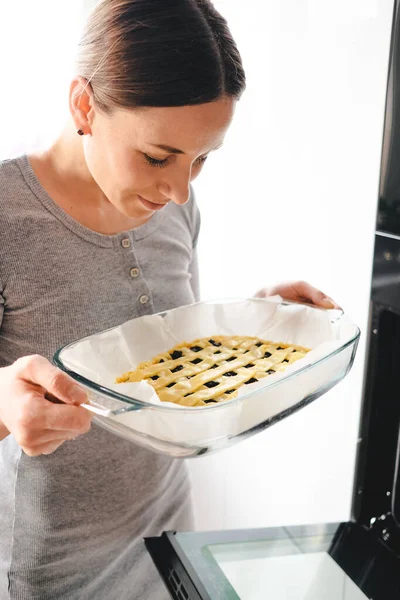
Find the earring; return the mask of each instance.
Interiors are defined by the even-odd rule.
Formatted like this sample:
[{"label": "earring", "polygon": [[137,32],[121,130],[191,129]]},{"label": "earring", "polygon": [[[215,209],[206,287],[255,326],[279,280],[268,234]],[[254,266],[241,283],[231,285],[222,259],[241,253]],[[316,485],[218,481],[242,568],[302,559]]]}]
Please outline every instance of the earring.
[{"label": "earring", "polygon": [[81,129],[80,128],[77,132],[78,135],[83,136],[84,134],[83,130]]}]

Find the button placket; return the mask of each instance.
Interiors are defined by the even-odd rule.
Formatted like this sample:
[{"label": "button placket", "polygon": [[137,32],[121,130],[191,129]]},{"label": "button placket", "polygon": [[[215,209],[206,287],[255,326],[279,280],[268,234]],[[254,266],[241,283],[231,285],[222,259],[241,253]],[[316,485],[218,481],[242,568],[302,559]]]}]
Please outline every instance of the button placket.
[{"label": "button placket", "polygon": [[[128,266],[128,271],[131,278],[138,278],[140,274],[140,269],[136,266],[132,266],[137,262],[136,259],[133,246],[129,237],[121,237],[119,240],[119,246],[123,248],[123,255],[124,261]],[[130,250],[129,252],[125,252],[125,250]]]},{"label": "button placket", "polygon": [[152,313],[154,309],[152,298],[151,291],[143,275],[135,253],[135,248],[130,238],[128,238],[126,233],[121,235],[118,241],[119,251],[125,267],[127,275],[131,281],[134,297],[136,300],[139,316]]}]

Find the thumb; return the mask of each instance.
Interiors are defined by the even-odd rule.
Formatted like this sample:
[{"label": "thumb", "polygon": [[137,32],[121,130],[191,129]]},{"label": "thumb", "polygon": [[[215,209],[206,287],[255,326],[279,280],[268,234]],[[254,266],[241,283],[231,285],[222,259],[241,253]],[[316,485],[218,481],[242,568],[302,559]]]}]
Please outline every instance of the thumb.
[{"label": "thumb", "polygon": [[326,294],[314,287],[310,284],[306,282],[302,281],[297,283],[293,286],[299,296],[305,301],[310,302],[317,306],[325,308],[334,308],[335,304],[332,299],[326,296]]},{"label": "thumb", "polygon": [[322,292],[318,290],[313,290],[313,292],[311,295],[311,299],[313,303],[317,306],[320,306],[327,309],[332,309],[336,307],[337,306],[333,300]]},{"label": "thumb", "polygon": [[326,296],[324,296],[321,300],[320,302],[321,306],[332,309],[336,306],[333,300],[330,298]]},{"label": "thumb", "polygon": [[48,360],[41,356],[30,356],[19,360],[20,372],[20,377],[26,381],[40,386],[47,394],[49,398],[58,400],[65,403],[78,405],[87,401],[87,394],[72,378],[62,371],[51,364]]}]

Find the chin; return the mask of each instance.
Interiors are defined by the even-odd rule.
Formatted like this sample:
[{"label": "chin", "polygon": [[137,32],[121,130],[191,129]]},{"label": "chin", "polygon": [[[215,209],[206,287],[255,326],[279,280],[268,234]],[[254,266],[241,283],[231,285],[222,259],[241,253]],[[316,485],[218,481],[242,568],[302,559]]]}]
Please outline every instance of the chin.
[{"label": "chin", "polygon": [[154,213],[148,211],[143,207],[134,201],[130,203],[126,202],[120,203],[114,205],[118,211],[127,217],[132,219],[136,219],[147,220],[152,217]]},{"label": "chin", "polygon": [[142,207],[140,203],[134,197],[128,198],[127,196],[123,197],[122,196],[112,198],[108,197],[109,201],[114,207],[118,211],[125,216],[129,218],[140,218],[145,216],[146,212]]}]

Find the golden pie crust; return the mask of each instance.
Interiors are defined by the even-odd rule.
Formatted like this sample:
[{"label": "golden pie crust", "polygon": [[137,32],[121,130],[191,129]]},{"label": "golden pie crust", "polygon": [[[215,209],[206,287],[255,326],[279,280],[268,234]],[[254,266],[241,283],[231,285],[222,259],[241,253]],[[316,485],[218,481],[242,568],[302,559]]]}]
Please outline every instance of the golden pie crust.
[{"label": "golden pie crust", "polygon": [[198,339],[190,343],[184,342],[146,362],[142,362],[135,370],[127,372],[117,379],[117,383],[146,381],[155,389],[161,401],[171,402],[190,407],[208,406],[234,398],[237,394],[240,387],[254,383],[274,373],[284,371],[288,366],[306,355],[309,349],[282,343],[274,343],[254,337],[229,336],[215,336],[211,338]]}]

